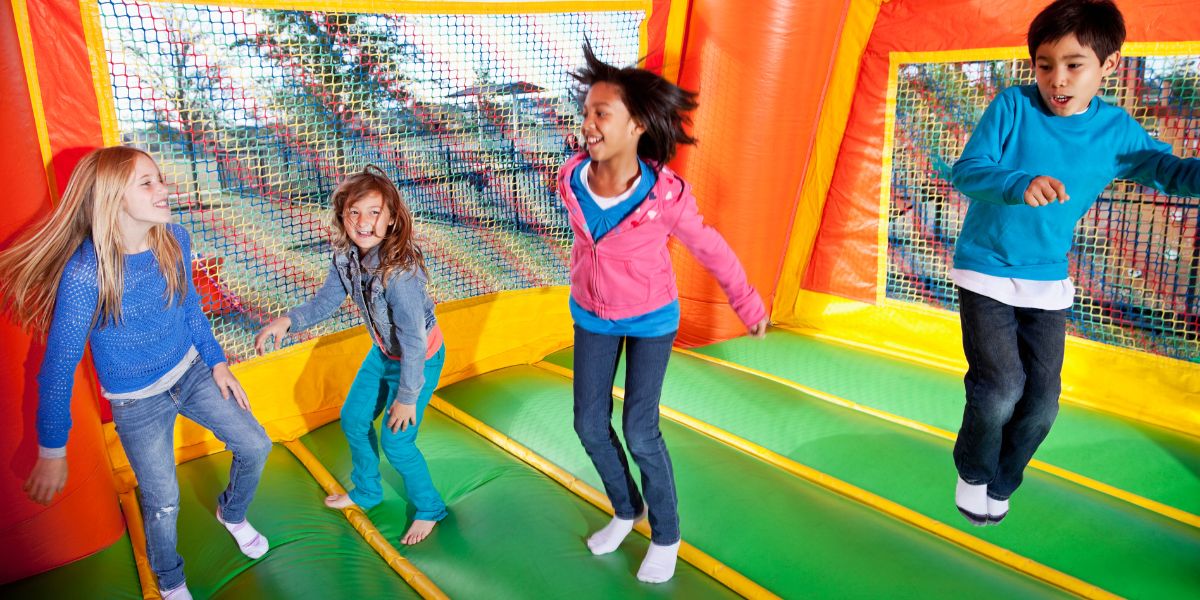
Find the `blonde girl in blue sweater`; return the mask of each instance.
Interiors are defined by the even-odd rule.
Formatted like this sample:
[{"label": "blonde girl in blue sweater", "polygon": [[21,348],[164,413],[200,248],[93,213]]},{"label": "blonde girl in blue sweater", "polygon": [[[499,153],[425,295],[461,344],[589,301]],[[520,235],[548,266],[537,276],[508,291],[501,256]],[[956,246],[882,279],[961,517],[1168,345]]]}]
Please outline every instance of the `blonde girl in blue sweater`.
[{"label": "blonde girl in blue sweater", "polygon": [[63,197],[45,222],[0,254],[0,302],[14,321],[45,337],[46,351],[39,372],[37,425],[40,455],[24,488],[32,500],[47,505],[64,487],[67,477],[66,448],[71,421],[69,412],[74,372],[88,343],[104,395],[110,400],[116,431],[137,478],[149,561],[164,599],[190,598],[181,558],[176,550],[179,491],[175,473],[173,434],[176,417],[181,414],[212,431],[233,453],[229,485],[216,501],[215,513],[248,558],[257,559],[268,550],[268,542],[245,518],[272,443],[250,411],[246,394],[233,374],[201,308],[198,295],[191,282],[190,239],[182,227],[172,224],[166,188],[154,159],[140,150],[119,146],[93,150],[77,164]]}]

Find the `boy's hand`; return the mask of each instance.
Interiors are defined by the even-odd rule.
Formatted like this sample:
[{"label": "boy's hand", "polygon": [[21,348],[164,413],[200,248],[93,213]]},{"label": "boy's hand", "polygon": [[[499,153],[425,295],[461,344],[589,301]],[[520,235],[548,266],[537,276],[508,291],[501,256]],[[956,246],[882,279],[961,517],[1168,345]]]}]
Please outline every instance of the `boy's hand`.
[{"label": "boy's hand", "polygon": [[45,505],[49,504],[55,495],[62,491],[66,482],[68,473],[67,458],[38,458],[29,478],[24,486],[24,490],[32,501]]},{"label": "boy's hand", "polygon": [[389,412],[387,426],[394,434],[398,431],[406,430],[408,426],[415,425],[416,408],[416,404],[402,404],[399,402],[393,402]]},{"label": "boy's hand", "polygon": [[273,340],[277,350],[282,339],[287,333],[292,323],[291,318],[284,316],[273,320],[261,330],[255,337],[254,342],[254,346],[258,354],[264,354],[267,340]]},{"label": "boy's hand", "polygon": [[228,400],[232,394],[240,407],[244,410],[250,410],[250,406],[248,401],[248,397],[239,382],[229,369],[228,364],[223,362],[213,367],[212,372],[215,383],[220,390],[224,399]]},{"label": "boy's hand", "polygon": [[1057,179],[1047,176],[1038,176],[1031,181],[1024,194],[1023,199],[1026,204],[1032,207],[1044,206],[1056,200],[1063,204],[1069,200],[1064,184]]}]

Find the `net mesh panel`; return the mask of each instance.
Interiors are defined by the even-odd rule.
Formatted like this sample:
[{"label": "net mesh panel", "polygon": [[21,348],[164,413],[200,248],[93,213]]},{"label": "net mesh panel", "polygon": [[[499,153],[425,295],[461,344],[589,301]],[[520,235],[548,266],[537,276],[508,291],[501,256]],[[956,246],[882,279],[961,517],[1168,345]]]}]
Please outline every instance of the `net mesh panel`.
[{"label": "net mesh panel", "polygon": [[[311,296],[326,279],[330,263],[329,196],[341,177],[374,163],[397,184],[416,219],[415,229],[431,275],[431,295],[439,302],[492,292],[566,283],[570,233],[553,185],[556,170],[571,153],[570,134],[578,130],[579,114],[569,73],[582,65],[581,41],[590,39],[599,57],[613,64],[631,64],[637,60],[641,11],[479,15],[354,14],[100,0],[100,21],[121,142],[145,149],[157,159],[170,189],[176,216],[192,235],[196,284],[219,341],[233,362],[253,356],[252,335],[265,323]],[[360,324],[356,306],[348,300],[333,319],[287,340],[291,343]]]},{"label": "net mesh panel", "polygon": [[[1068,323],[1068,333],[1085,339],[1200,363],[1200,300],[1197,295],[1200,272],[1200,199],[1175,197],[1131,182],[1117,180],[1103,192],[1077,228],[1068,271],[1078,290]],[[899,65],[888,227],[886,297],[957,311],[956,291],[948,276],[955,242],[966,211],[967,199],[949,184],[950,170],[987,105],[1001,89],[1034,81],[1028,60],[905,64]],[[1152,136],[1170,144],[1178,157],[1197,157],[1200,144],[1200,56],[1126,56],[1115,75],[1106,79],[1100,93],[1105,100],[1128,111]]]}]

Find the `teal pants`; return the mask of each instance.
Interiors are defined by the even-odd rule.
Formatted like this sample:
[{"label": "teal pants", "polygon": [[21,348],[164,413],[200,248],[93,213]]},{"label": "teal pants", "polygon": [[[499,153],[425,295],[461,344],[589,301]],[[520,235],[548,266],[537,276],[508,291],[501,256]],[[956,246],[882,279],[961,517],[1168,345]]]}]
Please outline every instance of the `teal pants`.
[{"label": "teal pants", "polygon": [[[351,387],[341,413],[341,424],[351,452],[353,490],[349,492],[350,498],[364,510],[379,504],[384,497],[379,466],[379,445],[390,463],[403,478],[408,498],[416,512],[414,519],[439,521],[447,515],[445,504],[434,486],[424,458],[415,443],[425,410],[437,386],[445,358],[444,346],[424,363],[424,384],[417,399],[416,424],[394,433],[386,426],[386,415],[392,403],[398,386],[401,362],[388,358],[374,345],[363,362]],[[373,423],[381,414],[385,415],[378,434]]]}]

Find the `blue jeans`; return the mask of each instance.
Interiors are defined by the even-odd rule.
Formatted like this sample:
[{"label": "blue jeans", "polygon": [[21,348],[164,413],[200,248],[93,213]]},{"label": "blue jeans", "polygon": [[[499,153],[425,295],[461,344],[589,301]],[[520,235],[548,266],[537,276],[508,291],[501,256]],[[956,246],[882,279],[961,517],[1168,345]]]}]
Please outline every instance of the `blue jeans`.
[{"label": "blue jeans", "polygon": [[[660,545],[671,545],[680,540],[680,533],[676,491],[671,460],[659,429],[659,403],[663,380],[675,333],[649,338],[614,336],[592,333],[576,325],[574,359],[574,428],[600,476],[616,516],[625,519],[632,519],[641,514],[645,505],[649,504],[649,517],[653,542]],[[625,453],[612,426],[613,395],[612,388],[623,344],[627,351],[625,393],[622,416],[624,438],[641,474],[645,503],[633,480]]]},{"label": "blue jeans", "polygon": [[395,398],[403,362],[390,359],[373,345],[355,378],[341,412],[341,424],[351,452],[352,464],[351,479],[355,488],[349,492],[350,498],[364,510],[379,504],[384,499],[379,464],[379,444],[390,463],[403,478],[408,498],[415,510],[414,519],[438,521],[447,516],[446,505],[434,486],[424,458],[415,443],[424,412],[437,386],[445,358],[445,346],[423,363],[424,382],[418,397],[415,424],[393,433],[384,419],[378,436],[374,426],[375,419],[388,410]]},{"label": "blue jeans", "polygon": [[966,407],[953,454],[959,476],[970,485],[988,485],[988,496],[1006,501],[1022,482],[1023,471],[1048,433],[1057,415],[1065,341],[1066,311],[1015,307],[959,287],[963,345],[969,368],[965,377]]},{"label": "blue jeans", "polygon": [[224,399],[213,378],[211,369],[198,357],[179,381],[167,391],[147,398],[111,401],[115,428],[137,480],[145,531],[147,557],[162,590],[172,589],[184,583],[183,559],[177,552],[177,517],[179,506],[179,489],[176,477],[173,435],[176,416],[182,415],[210,430],[233,454],[228,486],[217,498],[218,509],[226,522],[239,523],[245,520],[247,509],[255,493],[272,444],[263,428],[251,413],[240,408],[234,398]]}]

